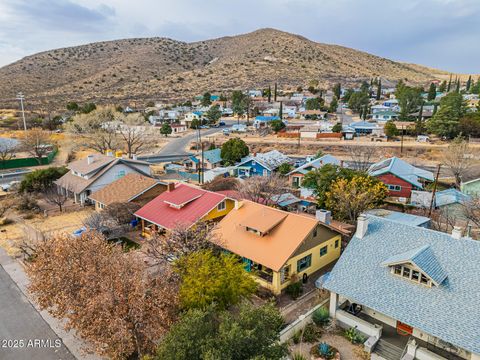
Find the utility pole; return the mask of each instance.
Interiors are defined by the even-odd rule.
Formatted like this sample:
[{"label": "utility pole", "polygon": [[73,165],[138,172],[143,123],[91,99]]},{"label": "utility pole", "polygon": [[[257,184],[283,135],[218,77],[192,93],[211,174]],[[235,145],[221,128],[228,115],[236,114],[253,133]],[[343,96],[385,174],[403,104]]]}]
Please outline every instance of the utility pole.
[{"label": "utility pole", "polygon": [[16,99],[21,101],[20,102],[22,115],[22,116],[24,127],[24,131],[28,130],[27,129],[25,116],[24,105],[24,100],[25,98],[22,92],[19,92]]},{"label": "utility pole", "polygon": [[401,125],[401,154],[403,154],[403,146],[404,136],[403,125]]},{"label": "utility pole", "polygon": [[432,193],[432,197],[430,202],[429,215],[427,216],[431,217],[431,215],[433,208],[437,186],[439,176],[441,165],[442,164],[438,164],[435,180],[433,189]]}]

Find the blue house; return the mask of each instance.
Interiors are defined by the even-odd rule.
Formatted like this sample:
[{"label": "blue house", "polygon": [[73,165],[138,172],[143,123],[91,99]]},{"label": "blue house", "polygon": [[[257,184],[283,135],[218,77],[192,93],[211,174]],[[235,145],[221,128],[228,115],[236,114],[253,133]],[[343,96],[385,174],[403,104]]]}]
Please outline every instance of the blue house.
[{"label": "blue house", "polygon": [[480,304],[480,242],[467,237],[462,237],[462,230],[456,226],[450,234],[371,215],[361,215],[358,219],[356,232],[322,287],[330,291],[330,314],[343,328],[353,328],[365,336],[364,348],[381,359],[480,359],[480,338],[479,334]]},{"label": "blue house", "polygon": [[354,122],[349,125],[355,132],[358,135],[372,134],[375,131],[379,131],[380,127],[375,123],[371,123],[366,121],[361,121],[357,122]]},{"label": "blue house", "polygon": [[291,163],[291,159],[287,156],[280,152],[276,150],[271,151],[266,153],[261,153],[245,158],[237,165],[238,173],[238,177],[263,176],[270,176],[278,167],[284,163]]},{"label": "blue house", "polygon": [[253,125],[255,128],[259,128],[267,126],[270,122],[277,120],[279,120],[281,119],[277,116],[256,116],[255,121],[254,119]]}]

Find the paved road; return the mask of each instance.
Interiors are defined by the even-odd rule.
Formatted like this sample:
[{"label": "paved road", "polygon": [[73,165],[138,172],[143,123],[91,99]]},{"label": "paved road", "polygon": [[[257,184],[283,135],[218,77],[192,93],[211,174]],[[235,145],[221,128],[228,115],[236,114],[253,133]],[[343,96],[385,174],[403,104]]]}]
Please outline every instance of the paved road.
[{"label": "paved road", "polygon": [[[163,156],[168,155],[182,155],[186,154],[185,147],[191,142],[196,140],[198,135],[197,132],[178,138],[172,139],[165,147],[161,149],[157,155]],[[226,127],[219,127],[221,128],[200,129],[202,137],[216,133],[221,131]],[[225,122],[227,128],[238,122],[235,120],[220,120]]]},{"label": "paved road", "polygon": [[[0,266],[0,360],[74,360],[75,358],[31,304],[6,272],[2,266]],[[14,348],[15,345],[22,346],[21,341],[23,341],[23,348]]]}]

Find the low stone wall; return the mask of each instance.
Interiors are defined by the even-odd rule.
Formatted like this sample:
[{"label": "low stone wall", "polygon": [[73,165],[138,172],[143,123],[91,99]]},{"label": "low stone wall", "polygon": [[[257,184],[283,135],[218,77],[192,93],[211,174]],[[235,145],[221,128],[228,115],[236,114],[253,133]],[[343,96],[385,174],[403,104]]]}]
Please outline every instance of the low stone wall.
[{"label": "low stone wall", "polygon": [[280,342],[283,343],[288,341],[295,333],[304,328],[307,324],[311,322],[313,314],[317,309],[325,305],[328,301],[328,298],[321,303],[317,305],[306,313],[302,315],[297,319],[280,332]]}]

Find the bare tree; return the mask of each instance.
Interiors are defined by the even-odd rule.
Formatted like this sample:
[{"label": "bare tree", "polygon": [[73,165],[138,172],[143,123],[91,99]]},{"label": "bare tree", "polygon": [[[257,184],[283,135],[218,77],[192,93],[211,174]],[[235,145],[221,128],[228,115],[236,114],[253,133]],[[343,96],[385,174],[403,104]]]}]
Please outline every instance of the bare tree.
[{"label": "bare tree", "polygon": [[133,158],[133,154],[137,154],[142,152],[150,143],[148,139],[149,135],[145,128],[146,124],[145,119],[139,114],[131,114],[127,115],[121,114],[116,116],[116,119],[122,122],[118,127],[118,131],[122,140],[124,144],[129,158]]},{"label": "bare tree", "polygon": [[209,182],[204,184],[202,187],[206,190],[212,191],[235,190],[239,187],[239,182],[237,178],[233,177],[225,177],[222,175],[217,175],[213,180]]},{"label": "bare tree", "polygon": [[161,276],[151,276],[140,258],[135,252],[124,253],[122,247],[109,244],[100,233],[87,230],[80,239],[66,234],[56,236],[38,244],[27,271],[31,281],[29,289],[36,298],[41,308],[49,310],[56,317],[66,319],[68,328],[74,328],[80,336],[96,346],[96,350],[112,359],[139,358],[154,351],[159,339],[163,337],[175,320],[177,315],[178,292],[177,279],[168,269],[164,269]]},{"label": "bare tree", "polygon": [[107,126],[85,135],[87,139],[87,144],[86,144],[89,148],[98,152],[104,154],[109,150],[116,150],[119,146],[119,140],[116,128],[113,126]]},{"label": "bare tree", "polygon": [[68,185],[62,188],[54,184],[48,188],[44,191],[45,200],[49,203],[55,205],[59,206],[59,211],[61,212],[63,211],[63,207],[65,203],[68,199],[68,195],[70,188]]},{"label": "bare tree", "polygon": [[164,235],[156,234],[150,239],[146,241],[146,246],[144,246],[144,253],[155,263],[161,263],[165,261],[170,261],[203,249],[211,249],[221,245],[220,240],[214,233],[214,224],[201,221],[196,223],[193,227],[179,223],[171,230]]},{"label": "bare tree", "polygon": [[357,171],[366,172],[370,166],[374,161],[378,154],[378,148],[374,146],[359,146],[352,145],[344,147],[349,156],[351,160],[352,168]]},{"label": "bare tree", "polygon": [[286,190],[286,178],[277,174],[273,174],[269,176],[253,176],[240,183],[237,189],[241,198],[270,206],[275,203],[274,198],[279,195],[284,193]]},{"label": "bare tree", "polygon": [[463,202],[462,205],[462,214],[466,220],[467,219],[470,223],[471,221],[475,226],[480,227],[480,197],[476,195],[472,197],[468,200]]},{"label": "bare tree", "polygon": [[15,154],[18,150],[18,144],[16,140],[12,139],[4,138],[6,139],[1,139],[0,144],[0,162],[1,162],[3,166],[7,161],[12,159]]},{"label": "bare tree", "polygon": [[466,174],[472,163],[473,159],[473,155],[469,146],[468,142],[461,138],[455,138],[449,145],[447,149],[443,153],[444,164],[449,170],[452,175],[455,179],[455,184],[457,189],[459,189],[462,181],[462,177]]},{"label": "bare tree", "polygon": [[44,130],[40,128],[32,128],[23,133],[21,137],[21,145],[24,150],[32,155],[37,161],[41,165],[42,158],[48,154],[50,150],[48,145],[51,145],[51,136],[49,132]]}]

